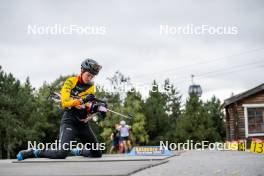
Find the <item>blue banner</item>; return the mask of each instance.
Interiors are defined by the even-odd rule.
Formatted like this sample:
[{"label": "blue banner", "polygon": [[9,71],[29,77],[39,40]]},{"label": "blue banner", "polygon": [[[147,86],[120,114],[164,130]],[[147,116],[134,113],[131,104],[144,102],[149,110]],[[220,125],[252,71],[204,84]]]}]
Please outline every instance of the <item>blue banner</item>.
[{"label": "blue banner", "polygon": [[137,147],[133,147],[133,148],[128,155],[133,156],[171,156],[174,154],[171,151],[165,148],[161,148],[160,146],[135,146]]}]

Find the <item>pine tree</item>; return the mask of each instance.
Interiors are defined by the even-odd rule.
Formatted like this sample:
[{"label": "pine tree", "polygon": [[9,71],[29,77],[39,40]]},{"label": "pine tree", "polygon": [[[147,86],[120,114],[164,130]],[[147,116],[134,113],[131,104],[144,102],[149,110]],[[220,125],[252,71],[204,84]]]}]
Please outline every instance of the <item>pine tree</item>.
[{"label": "pine tree", "polygon": [[149,144],[154,145],[159,145],[159,141],[164,141],[165,139],[165,135],[169,129],[168,127],[169,123],[168,115],[166,112],[166,99],[162,93],[158,91],[158,86],[156,82],[154,80],[152,87],[154,88],[149,92],[149,96],[147,99],[145,104],[144,105],[144,112],[146,119],[145,127],[147,132],[149,136]]},{"label": "pine tree", "polygon": [[224,114],[222,109],[220,100],[214,96],[210,99],[212,100],[207,101],[204,106],[205,106],[206,111],[207,111],[210,118],[213,122],[212,122],[215,129],[216,129],[217,135],[216,134],[215,139],[216,141],[223,140],[226,136],[225,130],[225,126],[223,118],[224,118]]},{"label": "pine tree", "polygon": [[168,114],[168,118],[169,122],[167,129],[168,129],[166,135],[166,141],[173,142],[176,140],[176,130],[177,120],[181,115],[181,96],[179,92],[177,90],[174,85],[170,83],[169,79],[168,79],[164,81],[164,88],[165,92],[163,94],[166,100],[166,113]]},{"label": "pine tree", "polygon": [[21,84],[17,79],[15,79],[11,73],[7,74],[3,72],[0,67],[0,100],[1,98],[0,107],[0,116],[1,138],[1,148],[2,158],[7,157],[5,158],[10,158],[14,157],[18,148],[15,148],[23,141],[30,139],[37,139],[38,134],[34,131],[33,127],[34,123],[32,122],[38,117],[31,113],[35,109],[34,93],[33,95],[34,90],[30,84],[29,78],[27,78],[25,83]]},{"label": "pine tree", "polygon": [[214,142],[217,138],[218,132],[217,134],[216,129],[213,125],[213,122],[208,113],[202,101],[195,94],[191,94],[188,100],[187,100],[184,112],[177,122],[176,133],[177,139],[182,142],[186,142],[186,140],[192,140],[195,142],[200,142],[204,140]]},{"label": "pine tree", "polygon": [[126,114],[131,114],[132,116],[132,118],[130,120],[126,119],[122,119],[126,121],[127,121],[130,126],[131,124],[132,130],[132,132],[130,136],[135,146],[136,145],[144,145],[148,143],[148,136],[146,131],[144,127],[145,127],[145,116],[143,112],[143,103],[144,103],[139,92],[136,92],[136,90],[132,89],[132,91],[127,93],[124,104],[124,108],[123,112]]}]

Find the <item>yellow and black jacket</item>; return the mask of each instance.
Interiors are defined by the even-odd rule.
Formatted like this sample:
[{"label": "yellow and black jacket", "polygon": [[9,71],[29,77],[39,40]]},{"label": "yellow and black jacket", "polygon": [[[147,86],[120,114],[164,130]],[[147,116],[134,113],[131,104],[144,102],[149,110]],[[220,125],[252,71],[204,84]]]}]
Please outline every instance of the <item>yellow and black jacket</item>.
[{"label": "yellow and black jacket", "polygon": [[81,79],[80,76],[75,76],[77,77],[70,77],[65,81],[63,86],[61,90],[61,104],[64,109],[71,112],[80,119],[85,118],[86,118],[87,114],[87,110],[85,109],[78,109],[74,107],[79,104],[79,100],[75,98],[78,97],[83,99],[89,94],[94,94],[95,90],[95,86],[94,86],[93,82],[87,83],[89,84],[84,84]]}]

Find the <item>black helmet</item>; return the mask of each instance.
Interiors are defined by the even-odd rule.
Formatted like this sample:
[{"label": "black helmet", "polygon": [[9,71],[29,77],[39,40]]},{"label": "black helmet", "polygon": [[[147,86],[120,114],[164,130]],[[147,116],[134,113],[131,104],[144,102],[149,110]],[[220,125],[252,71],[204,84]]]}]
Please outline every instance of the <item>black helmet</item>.
[{"label": "black helmet", "polygon": [[92,59],[88,58],[84,60],[81,65],[81,68],[90,73],[94,75],[97,75],[101,69],[103,67],[100,65],[95,61]]}]

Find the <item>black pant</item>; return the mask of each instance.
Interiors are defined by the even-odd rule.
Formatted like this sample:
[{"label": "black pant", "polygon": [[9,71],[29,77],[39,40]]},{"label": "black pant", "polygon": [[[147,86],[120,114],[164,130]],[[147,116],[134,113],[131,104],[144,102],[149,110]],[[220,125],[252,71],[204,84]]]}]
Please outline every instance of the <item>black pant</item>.
[{"label": "black pant", "polygon": [[[55,150],[47,149],[39,152],[39,157],[44,158],[59,159],[63,159],[67,157],[69,155],[70,151],[70,141],[72,141],[77,137],[80,139],[82,144],[86,144],[89,143],[91,147],[90,146],[90,150],[83,150],[79,153],[83,156],[90,157],[99,157],[103,156],[101,150],[96,148],[96,146],[99,146],[98,140],[96,138],[91,128],[90,127],[89,123],[85,124],[83,124],[75,118],[73,114],[71,112],[65,111],[62,118],[60,128],[60,134],[59,139],[61,142],[61,149]],[[67,149],[63,149],[62,146],[64,143],[68,144]],[[93,145],[94,147],[91,146]]]}]

